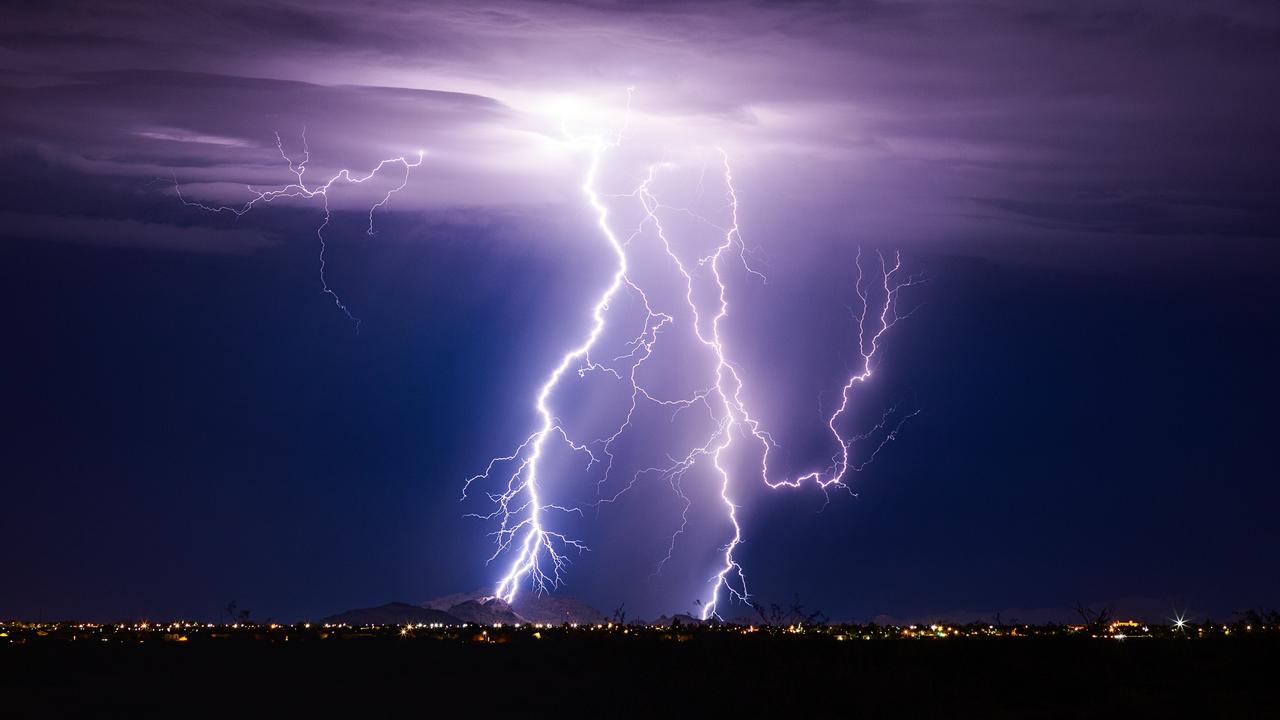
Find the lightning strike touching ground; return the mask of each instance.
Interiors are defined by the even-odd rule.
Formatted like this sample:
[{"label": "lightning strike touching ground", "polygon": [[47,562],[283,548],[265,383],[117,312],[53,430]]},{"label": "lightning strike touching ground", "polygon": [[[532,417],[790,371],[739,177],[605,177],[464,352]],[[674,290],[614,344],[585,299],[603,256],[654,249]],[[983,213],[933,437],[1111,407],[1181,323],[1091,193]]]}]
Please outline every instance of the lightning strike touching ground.
[{"label": "lightning strike touching ground", "polygon": [[[582,551],[587,547],[548,526],[553,513],[582,514],[583,507],[547,503],[539,483],[548,440],[557,439],[573,452],[587,455],[587,469],[601,462],[604,472],[596,484],[596,507],[617,501],[648,475],[667,481],[682,504],[680,526],[671,537],[655,574],[672,558],[678,538],[687,530],[691,501],[681,484],[694,466],[708,461],[715,474],[718,496],[729,531],[706,601],[701,601],[701,619],[717,618],[723,590],[730,599],[748,602],[746,574],[734,555],[744,539],[729,452],[737,435],[760,443],[761,477],[768,488],[795,487],[811,482],[821,489],[846,488],[847,473],[863,469],[916,412],[891,422],[897,408],[891,408],[870,431],[850,436],[842,427],[854,387],[870,380],[883,336],[910,313],[898,314],[900,291],[924,280],[920,275],[904,275],[899,254],[890,262],[879,252],[869,280],[860,249],[855,261],[857,276],[854,286],[863,306],[855,319],[860,361],[842,387],[840,406],[827,417],[826,425],[839,449],[827,468],[776,480],[770,466],[770,451],[778,445],[747,408],[742,376],[730,355],[722,326],[730,311],[725,260],[737,258],[747,274],[765,279],[748,261],[738,222],[739,200],[728,153],[718,147],[728,223],[722,226],[687,209],[661,204],[653,188],[660,166],[653,165],[632,193],[604,196],[595,186],[604,154],[622,143],[623,131],[612,142],[589,138],[590,159],[581,189],[617,262],[612,278],[591,311],[592,324],[584,340],[563,354],[536,394],[535,408],[541,424],[512,454],[496,458],[464,485],[463,499],[473,482],[493,480],[498,468],[508,468],[497,492],[487,494],[496,507],[491,513],[472,515],[498,523],[491,562],[509,552],[512,557],[496,588],[496,596],[511,603],[525,580],[539,593],[560,585],[569,550]],[[636,373],[649,358],[660,337],[681,321],[669,313],[655,311],[645,290],[629,275],[628,250],[649,233],[684,282],[684,301],[694,338],[708,351],[711,362],[710,385],[683,398],[667,399],[643,386]],[[711,430],[682,457],[667,456],[668,464],[638,470],[624,487],[609,496],[601,495],[614,469],[614,444],[630,427],[641,402],[673,408],[673,415],[696,405],[705,406],[712,420]],[[572,369],[581,377],[590,372],[604,372],[629,386],[629,402],[619,426],[595,441],[573,441],[549,403],[552,394]],[[623,290],[634,293],[646,310],[642,331],[627,344],[628,352],[602,364],[590,356],[606,328],[606,311]],[[677,211],[717,230],[720,239],[710,252],[688,260],[670,238],[660,214]],[[622,241],[612,228],[604,198],[637,200],[643,213],[639,226]],[[880,442],[859,462],[852,460],[852,446],[880,434]],[[715,300],[706,308],[694,298],[700,283],[709,283]],[[564,132],[577,145],[583,141]],[[629,364],[620,371],[614,364]]]},{"label": "lightning strike touching ground", "polygon": [[336,307],[359,329],[361,320],[354,316],[346,304],[330,286],[326,276],[326,239],[324,233],[330,222],[332,214],[328,193],[336,183],[360,184],[373,180],[387,165],[401,165],[405,173],[400,183],[386,192],[382,199],[369,208],[366,234],[374,237],[374,213],[380,208],[385,208],[394,194],[404,189],[408,182],[411,170],[421,165],[426,151],[418,151],[416,160],[410,160],[403,156],[382,160],[367,174],[360,176],[353,175],[349,169],[343,169],[320,184],[307,185],[304,176],[311,158],[305,128],[301,136],[303,151],[301,160],[296,160],[285,151],[279,133],[275,133],[275,145],[280,156],[286,163],[295,180],[281,187],[261,191],[251,186],[245,186],[252,197],[239,207],[222,205],[212,206],[188,199],[183,193],[177,178],[173,178],[175,191],[185,205],[216,213],[228,212],[238,218],[248,213],[257,205],[269,203],[282,198],[323,199],[323,222],[315,229],[319,245],[319,277],[323,293],[331,297]]},{"label": "lightning strike touching ground", "polygon": [[[778,444],[746,406],[743,378],[729,351],[722,325],[730,313],[726,260],[736,258],[747,275],[765,279],[751,264],[739,228],[739,200],[728,153],[718,147],[727,223],[722,225],[689,209],[662,204],[654,189],[661,166],[652,165],[632,193],[605,196],[596,186],[605,154],[622,144],[630,118],[630,91],[625,119],[614,139],[573,135],[562,117],[561,132],[574,148],[586,149],[590,158],[580,188],[617,263],[610,280],[591,309],[589,329],[579,343],[563,353],[534,396],[538,427],[510,454],[495,458],[463,485],[463,500],[474,483],[501,479],[498,490],[485,492],[494,510],[469,515],[497,523],[489,563],[510,555],[494,594],[510,604],[525,580],[539,593],[559,586],[571,551],[583,552],[587,545],[552,526],[555,514],[583,516],[584,506],[553,503],[542,492],[548,443],[559,442],[571,452],[586,455],[586,471],[600,463],[603,472],[597,482],[595,508],[616,502],[649,475],[666,481],[682,505],[679,527],[670,535],[665,556],[655,565],[655,576],[671,560],[680,537],[687,531],[692,501],[682,485],[691,470],[706,462],[714,472],[717,497],[729,530],[705,600],[700,600],[702,619],[715,618],[725,597],[748,603],[747,575],[734,555],[745,538],[735,495],[740,491],[729,455],[737,436],[754,441],[760,446],[760,477],[767,488],[798,487],[811,482],[825,492],[832,487],[846,488],[847,475],[868,465],[916,412],[894,419],[896,407],[886,412],[879,423],[864,433],[850,435],[842,427],[855,386],[869,382],[883,337],[905,314],[899,314],[899,294],[924,278],[904,274],[898,253],[890,261],[878,252],[869,272],[860,249],[855,259],[855,289],[863,305],[855,318],[860,361],[842,386],[839,405],[826,419],[826,427],[838,449],[827,468],[776,479],[769,455]],[[683,397],[670,398],[641,384],[638,374],[664,334],[682,322],[673,314],[656,310],[644,288],[630,274],[628,251],[634,243],[652,239],[684,284],[683,302],[694,339],[709,353],[708,385]],[[366,234],[374,235],[374,213],[407,185],[411,170],[420,166],[425,156],[385,158],[363,176],[344,169],[320,183],[308,185],[304,177],[311,159],[304,129],[300,160],[287,153],[277,132],[275,146],[295,180],[265,191],[247,185],[251,197],[241,206],[210,205],[188,198],[175,178],[175,191],[183,204],[211,212],[243,216],[257,206],[283,198],[323,199],[323,219],[317,228],[321,289],[358,328],[360,322],[326,280],[326,230],[332,218],[329,192],[335,185],[368,183],[390,165],[403,167],[403,177],[369,208]],[[680,457],[666,454],[667,464],[638,470],[622,488],[605,496],[615,465],[615,445],[631,427],[640,404],[670,409],[673,417],[697,405],[706,408],[712,427]],[[592,441],[574,441],[553,408],[552,395],[572,371],[580,377],[599,372],[628,385],[629,402],[618,425]],[[634,296],[645,310],[640,332],[625,344],[625,352],[603,362],[591,356],[607,329],[609,307],[626,292]],[[716,231],[718,240],[710,252],[692,257],[672,241],[661,217],[667,213],[683,214]],[[611,226],[606,199],[637,201],[643,217],[630,235],[621,239]],[[853,445],[880,435],[880,441],[858,461],[853,460]],[[714,300],[709,307],[695,299],[699,287],[708,283]],[[705,177],[699,177],[699,195],[703,193]]]},{"label": "lightning strike touching ground", "polygon": [[[566,549],[585,550],[584,544],[545,527],[544,515],[550,512],[581,512],[577,509],[548,503],[539,496],[538,476],[545,446],[550,437],[558,434],[572,449],[590,455],[589,466],[599,460],[587,446],[574,443],[556,420],[548,399],[571,367],[581,375],[590,370],[604,368],[590,360],[590,352],[605,329],[605,313],[622,287],[640,291],[627,277],[628,266],[625,248],[609,226],[607,210],[594,186],[602,155],[621,142],[625,126],[614,141],[608,142],[597,136],[584,139],[571,136],[562,122],[562,131],[571,142],[588,146],[591,160],[581,188],[597,218],[598,227],[617,258],[617,266],[610,283],[601,294],[592,311],[592,324],[584,341],[564,354],[540,388],[535,403],[541,426],[521,444],[513,454],[490,462],[485,472],[468,480],[462,495],[474,481],[489,478],[497,462],[518,462],[515,471],[508,476],[504,490],[488,495],[497,508],[483,518],[500,522],[495,534],[497,547],[490,561],[514,547],[514,557],[495,590],[495,595],[509,603],[514,601],[521,581],[527,576],[539,592],[560,585]],[[640,346],[652,347],[642,337],[634,341]]]}]

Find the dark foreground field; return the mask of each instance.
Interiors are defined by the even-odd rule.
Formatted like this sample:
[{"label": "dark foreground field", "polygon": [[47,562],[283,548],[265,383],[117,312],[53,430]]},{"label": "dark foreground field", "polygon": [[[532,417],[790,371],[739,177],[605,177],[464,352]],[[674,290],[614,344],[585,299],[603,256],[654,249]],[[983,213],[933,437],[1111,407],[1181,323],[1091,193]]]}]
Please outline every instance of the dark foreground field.
[{"label": "dark foreground field", "polygon": [[1195,638],[1010,637],[930,639],[887,639],[805,634],[732,633],[721,630],[594,632],[586,630],[521,631],[351,630],[331,633],[287,627],[269,631],[113,633],[30,633],[21,641],[0,642],[0,694],[4,716],[291,716],[318,711],[361,717],[413,716],[486,717],[509,710],[512,716],[632,716],[773,717],[846,716],[877,717],[1280,717],[1280,639],[1275,636]]}]

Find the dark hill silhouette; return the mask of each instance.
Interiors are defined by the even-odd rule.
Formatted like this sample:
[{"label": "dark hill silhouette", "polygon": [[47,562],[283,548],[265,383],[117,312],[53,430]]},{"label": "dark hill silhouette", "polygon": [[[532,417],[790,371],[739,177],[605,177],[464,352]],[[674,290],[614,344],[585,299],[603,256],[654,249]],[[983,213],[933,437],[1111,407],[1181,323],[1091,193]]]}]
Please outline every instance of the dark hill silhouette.
[{"label": "dark hill silhouette", "polygon": [[694,616],[684,613],[678,613],[670,617],[663,615],[652,623],[657,626],[690,626],[713,625],[718,624],[718,620],[703,620]]},{"label": "dark hill silhouette", "polygon": [[[512,609],[506,602],[498,598],[489,597],[464,601],[451,607],[448,614],[457,618],[464,622],[485,625],[502,624],[506,625],[515,624],[521,624],[528,622],[516,613]],[[434,610],[430,612],[439,612]]]},{"label": "dark hill silhouette", "polygon": [[546,594],[526,593],[517,597],[512,609],[529,622],[558,625],[564,623],[584,625],[602,623],[608,621],[604,614],[576,598]]},{"label": "dark hill silhouette", "polygon": [[425,624],[436,623],[451,625],[459,625],[464,621],[446,612],[401,602],[392,602],[376,607],[350,610],[324,618],[321,622],[334,624],[365,625],[414,624],[421,623]]},{"label": "dark hill silhouette", "polygon": [[469,593],[456,593],[424,602],[424,607],[449,613],[467,621],[485,624],[502,623],[577,624],[586,625],[606,622],[608,618],[604,614],[578,599],[566,596],[528,592],[520,594],[512,606],[480,590]]}]

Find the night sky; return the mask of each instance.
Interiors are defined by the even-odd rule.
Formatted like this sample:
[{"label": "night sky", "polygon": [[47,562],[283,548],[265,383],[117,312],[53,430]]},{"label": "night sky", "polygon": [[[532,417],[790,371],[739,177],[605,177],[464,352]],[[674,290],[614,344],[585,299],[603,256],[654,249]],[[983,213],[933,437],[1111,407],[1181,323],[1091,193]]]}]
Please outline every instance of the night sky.
[{"label": "night sky", "polygon": [[[801,602],[839,619],[994,613],[1110,603],[1139,612],[1215,616],[1280,603],[1280,486],[1274,450],[1280,367],[1280,140],[1275,73],[1280,64],[1280,7],[1264,1],[1200,2],[494,3],[47,2],[7,13],[0,39],[0,279],[4,427],[0,445],[0,616],[26,619],[217,618],[230,600],[262,619],[312,619],[344,609],[491,587],[502,574],[476,505],[459,501],[464,481],[530,433],[536,389],[565,348],[580,340],[614,263],[580,190],[586,158],[562,143],[557,126],[567,106],[590,122],[614,123],[631,87],[635,132],[602,179],[609,193],[628,193],[646,162],[683,162],[716,145],[733,158],[743,240],[769,281],[735,273],[727,329],[759,413],[782,445],[778,459],[794,471],[822,464],[833,450],[821,422],[852,363],[855,258],[900,251],[905,265],[929,277],[903,300],[917,311],[890,331],[850,427],[869,427],[891,406],[918,413],[843,492],[767,491],[747,471],[737,475],[745,541],[738,553],[757,601]],[[563,590],[609,612],[625,601],[631,616],[690,611],[723,529],[697,510],[670,575],[649,576],[681,514],[668,487],[655,483],[590,516]],[[247,184],[279,187],[292,179],[274,144],[299,152],[305,127],[316,178],[426,149],[425,161],[364,234],[377,190],[347,188],[333,195],[326,278],[361,321],[359,331],[321,290],[318,268],[319,201],[274,203],[237,218],[184,206],[173,184],[207,204],[244,203]],[[696,165],[670,192],[675,205],[720,179]],[[676,379],[706,359],[677,343],[664,368]],[[586,391],[565,397],[566,406],[601,411]]]}]

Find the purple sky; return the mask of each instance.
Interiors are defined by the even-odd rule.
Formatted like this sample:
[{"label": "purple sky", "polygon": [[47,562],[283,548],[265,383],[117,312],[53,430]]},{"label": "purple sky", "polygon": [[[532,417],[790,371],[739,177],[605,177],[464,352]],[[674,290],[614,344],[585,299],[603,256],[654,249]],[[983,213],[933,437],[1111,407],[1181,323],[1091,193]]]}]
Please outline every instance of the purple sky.
[{"label": "purple sky", "polygon": [[[1270,2],[706,2],[418,3],[414,2],[48,2],[7,12],[0,38],[0,224],[5,307],[16,309],[7,377],[25,378],[14,402],[22,429],[10,437],[11,492],[32,513],[0,535],[18,582],[0,594],[0,615],[202,614],[234,597],[285,618],[396,599],[415,601],[492,583],[482,526],[460,522],[460,481],[529,432],[531,391],[574,337],[612,262],[580,193],[585,158],[560,131],[614,132],[633,87],[629,132],[600,177],[603,192],[629,193],[649,163],[670,161],[669,197],[722,220],[716,146],[732,157],[744,239],[771,282],[732,279],[736,311],[728,323],[757,403],[797,469],[826,457],[818,412],[850,367],[851,264],[858,246],[896,250],[934,280],[917,295],[922,313],[894,330],[881,381],[858,407],[864,425],[899,404],[922,415],[846,501],[799,491],[771,504],[743,494],[752,534],[744,556],[766,601],[800,593],[842,616],[1047,607],[1114,597],[1178,598],[1217,613],[1280,597],[1276,579],[1257,569],[1278,532],[1257,513],[1276,497],[1260,440],[1277,387],[1270,378],[1280,211],[1274,75],[1280,64],[1280,8]],[[367,323],[359,336],[316,292],[315,203],[280,203],[237,221],[182,206],[172,184],[205,203],[244,202],[245,184],[278,185],[291,179],[273,140],[298,153],[304,127],[314,160],[308,178],[425,150],[427,156],[366,239],[358,226],[387,183],[337,192],[331,279]],[[575,566],[573,591],[604,607],[627,598],[639,612],[687,611],[709,558],[692,553],[670,581],[636,585],[672,519],[669,494],[638,497],[635,513],[595,518],[598,550]],[[166,515],[165,492],[206,509],[154,525],[100,518]],[[675,387],[687,379],[690,350],[656,361]],[[1203,507],[1253,497],[1241,518],[1204,520]],[[178,562],[205,569],[162,583],[153,567]],[[722,529],[712,522],[690,545],[712,553]],[[588,393],[571,397],[585,419],[604,402]],[[1205,566],[1187,576],[1165,552]],[[615,211],[620,228],[636,221],[635,206]],[[1139,574],[1118,557],[1149,558]],[[627,532],[654,536],[630,548]]]}]

